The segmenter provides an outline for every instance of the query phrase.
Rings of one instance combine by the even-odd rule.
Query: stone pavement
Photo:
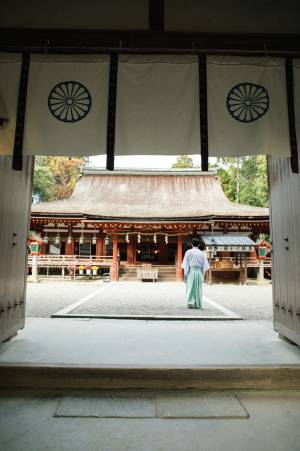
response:
[[[201,313],[194,310],[188,310],[185,305],[184,298],[185,285],[183,283],[169,282],[156,283],[124,282],[105,284],[96,281],[92,282],[54,281],[53,280],[36,284],[27,284],[27,295],[26,316],[31,317],[48,317],[58,311],[71,305],[80,300],[90,296],[89,300],[77,309],[77,313],[86,313],[105,312],[123,314],[129,313],[140,314],[147,312],[152,314],[191,315],[202,315],[209,314],[218,315],[222,314],[218,310],[207,304],[205,310]],[[220,284],[210,286],[204,285],[204,294],[207,298],[232,311],[248,320],[272,320],[272,286],[244,286],[232,284]],[[102,297],[97,291],[104,285],[108,287]]]
[[[0,450],[6,451],[193,451],[300,451],[300,393],[293,391],[244,391],[211,393],[179,392],[163,393],[141,392],[133,395],[116,392],[110,399],[108,392],[103,398],[103,393],[97,391],[87,394],[80,392],[29,392],[20,390],[0,392]],[[119,417],[109,418],[110,414],[115,415],[117,410]],[[155,410],[153,404],[153,397],[155,397]]]
[[[220,316],[224,316],[223,312],[210,303],[205,298],[203,301],[203,309],[188,309],[185,302],[185,285],[181,283],[175,283],[163,282],[159,283],[125,282],[125,283],[106,284],[103,291],[100,290],[86,302],[75,308],[70,309],[69,313],[75,314],[98,315],[121,315],[170,316],[195,316],[199,317]]]

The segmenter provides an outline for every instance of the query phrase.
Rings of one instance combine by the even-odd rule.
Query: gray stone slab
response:
[[[60,403],[54,414],[55,417],[76,417],[113,418],[151,418],[155,417],[155,407],[154,398],[150,395],[140,393],[126,392],[114,392],[97,393],[86,393],[82,395],[65,396]]]
[[[159,418],[196,418],[219,419],[247,418],[250,416],[240,401],[235,395],[223,393],[203,393],[191,391],[193,392],[179,392],[160,395],[156,400],[156,413]]]
[[[125,282],[118,283],[109,285],[108,289],[101,293],[90,296],[87,302],[82,303],[66,313],[76,314],[105,315],[144,316],[148,317],[155,316],[191,316],[200,318],[224,316],[224,312],[219,310],[216,303],[213,305],[204,299],[203,305],[203,309],[188,309],[185,300],[185,284],[174,283],[170,282],[163,282],[155,284],[144,284],[140,282],[135,283]],[[226,312],[225,316],[229,316]]]

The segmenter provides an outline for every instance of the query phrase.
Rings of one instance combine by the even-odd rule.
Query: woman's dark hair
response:
[[[198,247],[199,245],[199,240],[197,238],[193,238],[192,241],[192,246],[194,247]]]

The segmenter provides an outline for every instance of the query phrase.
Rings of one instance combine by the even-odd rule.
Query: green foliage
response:
[[[39,201],[45,201],[61,199],[69,197],[72,193],[82,166],[83,166],[85,161],[84,158],[52,157],[47,157],[39,156],[35,158],[34,176],[32,192],[33,196],[38,198]]]
[[[41,201],[47,201],[51,198],[52,187],[54,182],[53,178],[52,173],[49,168],[47,162],[47,157],[37,156],[35,159],[34,175],[33,179],[32,194],[37,197]]]
[[[180,155],[172,166],[172,168],[192,168],[194,167],[192,158],[190,156],[186,155]]]
[[[238,202],[254,206],[263,207],[269,207],[267,172],[266,157],[261,155],[256,156],[232,158],[218,158],[216,163],[210,165],[210,169],[216,170],[220,177],[223,189],[227,197],[232,201]]]

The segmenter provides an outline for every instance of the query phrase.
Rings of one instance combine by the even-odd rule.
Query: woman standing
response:
[[[192,238],[192,249],[188,250],[185,254],[182,265],[184,272],[184,277],[186,284],[186,300],[188,308],[195,308],[202,309],[202,286],[204,279],[205,273],[210,267],[206,256],[203,252],[198,249],[199,244],[199,240],[196,238]]]

